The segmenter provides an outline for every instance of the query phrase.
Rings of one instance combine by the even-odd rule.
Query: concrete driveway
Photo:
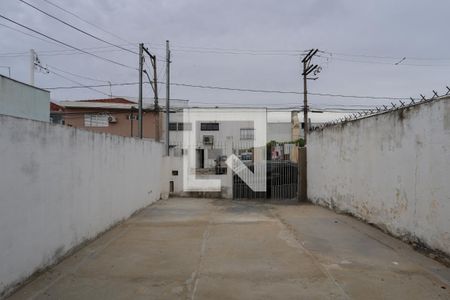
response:
[[[336,214],[326,209],[311,205],[282,205],[202,199],[180,199],[176,198],[162,201],[150,206],[81,249],[32,281],[12,295],[10,299],[409,299],[450,299],[450,269],[414,251],[407,245],[351,217]]]

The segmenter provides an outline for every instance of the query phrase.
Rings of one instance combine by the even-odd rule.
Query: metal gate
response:
[[[293,144],[286,148],[286,145],[281,145],[284,151],[279,151],[279,155],[268,155],[266,171],[266,192],[254,192],[237,174],[233,173],[233,199],[292,199],[297,197],[299,183],[298,176],[298,163],[295,159],[297,156],[297,148]],[[254,167],[252,163],[247,165],[250,170],[253,171]]]

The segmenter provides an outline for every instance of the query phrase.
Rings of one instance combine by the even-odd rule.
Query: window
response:
[[[252,128],[241,128],[240,131],[240,139],[243,140],[253,140],[254,138],[254,129]]]
[[[201,131],[219,131],[219,123],[201,123]]]
[[[178,131],[191,131],[192,129],[192,124],[190,123],[178,123]]]
[[[172,131],[190,131],[192,126],[191,123],[184,123],[178,122],[174,122],[169,124],[169,130]]]
[[[84,117],[84,126],[87,127],[107,127],[109,126],[108,115],[104,114],[85,114]]]
[[[177,131],[177,123],[169,123],[169,130],[172,131]]]

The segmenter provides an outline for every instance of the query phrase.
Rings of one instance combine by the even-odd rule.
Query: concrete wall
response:
[[[29,85],[9,78],[4,76],[0,75],[0,114],[14,116],[35,120],[49,122],[50,116],[50,92]]]
[[[150,204],[160,198],[160,181],[162,145],[151,140],[142,140],[92,132],[63,126],[0,115],[0,288],[0,293],[6,291],[29,276],[34,272],[55,262],[71,249],[86,240],[93,238],[116,223],[130,216],[133,212]]]
[[[413,107],[335,126],[311,133],[308,143],[308,197],[314,202],[348,212],[385,229],[395,235],[414,242],[421,242],[432,248],[450,254],[450,99],[446,98]]]

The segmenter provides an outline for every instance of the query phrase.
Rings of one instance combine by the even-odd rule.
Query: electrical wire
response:
[[[87,19],[82,18],[78,15],[58,5],[48,0],[41,0],[55,7],[68,14],[69,14],[85,23],[90,25],[98,29],[103,32],[115,37],[129,44],[133,44],[132,43],[113,33],[104,29],[97,25],[91,22],[86,20]]]
[[[107,87],[112,86],[130,86],[137,85],[140,83],[138,82],[126,82],[122,83],[117,83],[105,84],[89,85],[85,85],[79,86],[81,85],[73,86],[65,86],[49,87],[45,87],[42,89],[51,90],[68,90],[72,89],[89,88]],[[147,82],[144,82],[144,84],[147,84]]]
[[[262,56],[292,56],[299,57],[299,56],[304,54],[304,52],[294,53],[268,53],[240,52],[227,51],[199,50],[191,50],[179,49],[173,48],[175,49],[171,49],[171,51],[176,52],[181,52],[205,54],[218,54],[241,55]]]
[[[2,18],[21,27],[31,31],[47,38],[48,39],[78,51],[97,58],[117,65],[130,69],[136,70],[138,69],[121,63],[89,52],[82,49],[58,40],[40,32],[13,20],[0,14],[0,18]]]
[[[290,91],[273,90],[253,89],[239,88],[223,87],[217,86],[201,85],[197,85],[181,83],[171,83],[171,85],[177,86],[190,87],[208,89],[228,90],[231,91],[249,92],[262,93],[268,93],[291,94],[300,95],[304,92]],[[372,99],[380,99],[384,100],[386,99],[395,100],[399,100],[406,99],[406,97],[394,97],[374,96],[370,96],[348,95],[337,94],[323,93],[313,93],[309,92],[308,95],[323,96],[338,97],[349,98]]]
[[[384,59],[397,60],[401,59],[406,56],[386,56],[374,55],[360,54],[356,54],[337,52],[332,52],[320,50],[318,51],[321,53],[327,54],[333,56],[339,55],[338,56],[352,57],[369,58]],[[450,59],[450,58],[433,58],[417,57],[413,57],[407,56],[405,57],[409,60],[421,60],[430,61],[434,60],[441,61],[449,61]]]
[[[133,54],[139,54],[136,52],[134,52],[128,49],[112,43],[105,40],[92,34],[73,25],[59,18],[54,16],[47,12],[31,4],[24,0],[17,0],[40,12],[56,20],[65,25],[90,37],[102,42],[120,49],[129,52]]]
[[[446,64],[429,64],[411,63],[407,62],[408,60],[431,61],[450,61],[450,59],[440,58],[429,58],[407,57],[379,56],[359,54],[353,54],[337,53],[322,51],[318,51],[324,54],[315,55],[318,57],[326,59],[327,61],[334,60],[346,62],[350,62],[368,64],[390,65],[393,66],[404,66],[427,67],[450,67],[450,65]],[[366,58],[382,59],[382,61],[370,60],[363,60]],[[401,64],[395,63],[401,60],[402,62]],[[360,58],[358,59],[350,59],[353,57]],[[343,56],[343,58],[338,56]]]
[[[59,49],[47,50],[37,50],[40,54],[42,56],[49,56],[68,55],[79,54],[79,51],[76,51],[72,49],[68,49],[63,48]],[[81,48],[82,50],[89,51],[95,53],[110,52],[117,51],[121,51],[121,50],[111,46],[97,46],[95,47],[91,47]],[[27,55],[28,53],[29,52],[18,51],[14,52],[0,53],[0,57],[4,56],[13,55]],[[50,41],[43,39],[42,40],[59,46],[61,46],[60,45]],[[29,35],[29,34],[22,31],[18,31],[22,33]],[[7,27],[9,28],[13,30],[18,30],[11,27]],[[40,38],[32,35],[30,36],[35,37],[40,39]],[[3,25],[6,27],[8,26],[7,25]]]
[[[53,44],[57,44],[56,43],[39,37],[38,37],[28,33],[12,27],[2,23],[0,23],[0,26],[2,26],[9,29],[31,37],[38,39],[47,43]],[[10,53],[5,57],[17,57],[17,55],[8,55],[14,53]],[[21,55],[29,55],[29,52],[20,52]]]
[[[303,92],[290,91],[272,90],[253,89],[235,88],[215,86],[197,85],[171,82],[170,85],[177,86],[197,88],[208,89],[213,89],[233,91],[244,92],[267,93],[288,94],[303,95]],[[313,93],[309,92],[308,95],[327,97],[351,98],[358,99],[388,100],[399,100],[408,99],[408,97],[392,97],[378,96],[356,95],[335,94],[329,93]],[[88,87],[122,86],[138,85],[139,82],[127,82],[123,83],[117,83],[95,85],[91,85]],[[44,89],[50,90],[73,89],[81,88],[78,86],[59,86],[55,87],[48,87]],[[158,80],[158,84],[166,85],[166,83]],[[147,81],[143,83],[148,84]]]
[[[113,96],[101,91],[90,86],[85,85],[79,82],[66,77],[67,76],[62,75],[57,72],[50,70],[48,70],[48,72],[62,78],[66,80],[74,83],[78,85],[83,88],[87,88],[94,91],[99,93],[108,97]]]
[[[405,66],[424,67],[450,67],[450,65],[446,64],[424,64],[406,63],[396,64],[393,62],[373,61],[355,60],[349,59],[332,57],[331,60],[335,60],[339,61],[350,62],[368,64],[388,65],[395,66],[393,67],[401,66]]]
[[[105,80],[103,80],[90,77],[82,75],[69,72],[51,65],[46,64],[47,69],[49,67],[51,68],[49,69],[54,69],[59,71],[60,72],[77,77],[84,79],[90,80],[93,81],[109,83],[111,81]]]

